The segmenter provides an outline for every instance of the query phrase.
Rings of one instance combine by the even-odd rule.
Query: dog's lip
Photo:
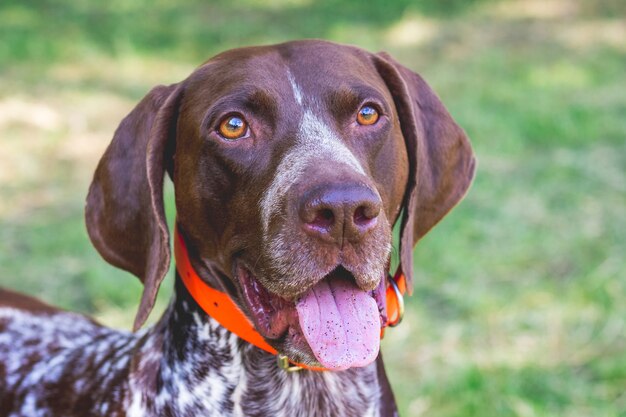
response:
[[[237,273],[242,290],[243,296],[256,327],[265,338],[272,340],[276,340],[281,338],[287,333],[289,326],[295,324],[298,320],[294,302],[285,299],[270,293],[247,267],[240,264],[237,267]]]
[[[238,263],[236,269],[245,302],[247,306],[254,324],[261,335],[270,341],[280,341],[288,337],[293,338],[292,343],[311,353],[302,333],[296,308],[296,301],[291,301],[274,294],[267,290],[250,269],[242,263]],[[383,277],[378,286],[373,290],[367,292],[376,302],[380,313],[381,327],[387,321],[386,312],[385,281]],[[332,274],[343,273],[351,274],[339,265],[330,273],[319,279],[324,279]],[[339,268],[344,270],[336,272]]]

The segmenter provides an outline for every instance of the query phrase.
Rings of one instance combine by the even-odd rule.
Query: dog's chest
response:
[[[130,394],[126,406],[129,416],[162,415],[183,416],[325,416],[378,416],[380,392],[375,366],[339,373],[303,371],[289,374],[276,366],[275,358],[243,342],[211,319],[195,311],[187,311],[188,306],[184,301],[172,314],[172,325],[163,328],[164,333],[158,337],[158,329],[148,341],[142,345],[141,353],[131,372]]]
[[[287,373],[276,366],[273,358],[253,348],[242,347],[238,339],[229,337],[221,347],[212,346],[211,350],[219,357],[219,365],[205,367],[189,362],[162,369],[160,387],[153,393],[144,391],[146,387],[133,386],[138,374],[131,377],[131,395],[127,410],[129,417],[151,415],[237,417],[271,416],[278,417],[379,416],[380,395],[375,369],[348,372],[344,374],[303,371],[298,373]],[[146,369],[151,367],[150,360],[145,360]],[[147,403],[144,398],[153,398]]]
[[[303,371],[288,373],[276,367],[272,362],[273,358],[265,358],[265,367],[257,366],[264,360],[258,360],[258,350],[243,359],[244,372],[235,391],[234,416],[379,416],[380,391],[374,366],[362,369],[346,371],[341,373]]]

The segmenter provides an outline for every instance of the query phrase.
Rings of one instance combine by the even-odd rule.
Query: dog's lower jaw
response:
[[[277,367],[275,357],[243,341],[205,314],[189,295],[181,282],[177,278],[175,298],[161,319],[141,340],[130,374],[130,389],[125,401],[129,416],[162,415],[253,416],[379,416],[394,415],[395,403],[386,413],[381,403],[381,398],[393,400],[382,366],[374,363],[366,367],[339,372],[322,372],[304,371],[289,373]]]

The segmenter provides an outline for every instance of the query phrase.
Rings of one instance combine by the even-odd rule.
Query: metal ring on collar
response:
[[[392,276],[389,280],[398,302],[398,319],[394,322],[389,324],[390,327],[394,327],[401,323],[405,312],[404,301],[403,296],[394,278]]]

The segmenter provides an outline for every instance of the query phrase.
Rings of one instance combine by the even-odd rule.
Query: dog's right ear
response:
[[[169,233],[166,222],[163,201],[164,171],[171,168],[179,106],[183,83],[153,88],[121,123],[97,168],[88,195],[86,205],[86,221],[88,233],[94,245],[104,259],[113,265],[135,274],[145,285],[134,325],[135,331],[144,323],[152,309],[159,287],[169,268],[170,259]]]

